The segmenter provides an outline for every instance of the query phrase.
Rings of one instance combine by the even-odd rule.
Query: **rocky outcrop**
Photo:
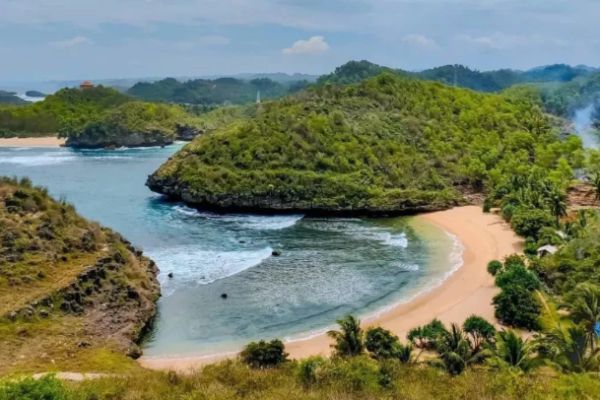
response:
[[[259,195],[220,194],[212,195],[191,190],[183,183],[170,176],[162,177],[156,173],[149,176],[146,184],[152,191],[164,195],[171,200],[182,201],[191,207],[224,212],[240,212],[274,214],[282,214],[299,213],[315,216],[364,216],[381,217],[405,215],[423,212],[439,211],[458,205],[467,203],[466,199],[459,197],[453,191],[446,192],[404,191],[399,196],[380,201],[369,201],[360,206],[342,206],[338,204],[329,204],[305,199],[300,192],[295,196],[285,196],[274,193]]]
[[[133,358],[138,358],[142,354],[137,342],[144,331],[154,319],[157,310],[156,301],[160,295],[160,286],[156,277],[159,271],[155,263],[143,255],[142,251],[133,247],[123,239],[123,243],[127,248],[126,252],[114,252],[110,255],[101,258],[93,265],[87,267],[68,284],[18,309],[6,313],[1,319],[17,324],[52,318],[59,318],[69,315],[83,318],[86,332],[86,340],[80,341],[78,347],[83,348],[92,346],[96,340],[104,340],[108,337],[125,354]],[[127,274],[136,273],[138,277],[135,283],[127,279]]]
[[[185,124],[176,124],[177,139],[183,141],[191,141],[199,135],[203,134],[204,130]]]
[[[79,136],[72,136],[67,139],[65,146],[67,147],[83,149],[112,149],[124,147],[128,147],[132,148],[139,147],[161,147],[174,143],[175,136],[169,136],[160,131],[149,133],[128,132],[117,135],[101,135],[89,134],[84,131]]]

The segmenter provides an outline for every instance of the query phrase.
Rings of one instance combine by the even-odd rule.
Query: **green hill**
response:
[[[152,190],[204,207],[274,212],[283,211],[358,213],[397,213],[446,208],[462,201],[460,190],[481,190],[508,174],[519,174],[535,163],[551,169],[562,156],[568,158],[582,144],[576,137],[562,144],[551,131],[544,116],[529,104],[509,100],[499,95],[487,95],[434,83],[401,78],[387,73],[356,85],[341,87],[328,85],[315,87],[297,96],[264,104],[258,109],[254,118],[236,121],[192,142],[175,155],[150,177],[147,183]]]
[[[46,371],[52,369],[91,371],[116,371],[136,367],[124,356],[139,357],[141,352],[136,343],[143,329],[156,313],[155,301],[161,293],[156,277],[158,271],[154,263],[118,234],[78,215],[72,205],[52,199],[45,189],[33,187],[27,179],[19,181],[0,177],[0,375],[21,371]]]

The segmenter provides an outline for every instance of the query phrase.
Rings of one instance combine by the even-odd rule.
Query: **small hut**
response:
[[[538,257],[542,258],[550,254],[555,254],[558,250],[557,246],[547,245],[542,247],[537,250]]]
[[[80,84],[80,89],[89,89],[94,87],[94,85],[89,81],[84,81],[84,82]]]

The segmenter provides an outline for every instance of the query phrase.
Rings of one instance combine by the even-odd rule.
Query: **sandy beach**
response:
[[[0,138],[0,147],[58,147],[64,144],[66,140],[55,137],[37,137],[35,138]]]
[[[446,324],[461,323],[473,313],[495,322],[492,299],[499,291],[494,285],[494,280],[487,272],[486,267],[488,262],[494,259],[502,259],[508,255],[522,251],[523,245],[522,240],[514,234],[499,216],[491,214],[484,214],[479,206],[468,206],[445,211],[418,216],[442,228],[458,237],[465,248],[463,255],[463,266],[438,287],[420,295],[411,302],[399,305],[378,317],[363,322],[364,327],[381,326],[392,331],[403,340],[408,331],[414,327],[425,324],[436,317]],[[141,358],[139,363],[146,368],[174,370],[184,372],[199,366],[234,356],[230,354],[212,356],[181,358]],[[329,356],[331,340],[324,335],[320,335],[311,339],[286,343],[286,348],[292,360],[320,354]]]

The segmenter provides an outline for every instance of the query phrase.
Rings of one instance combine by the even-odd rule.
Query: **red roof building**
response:
[[[85,81],[80,85],[80,89],[83,89],[92,88],[95,86],[89,81]]]

